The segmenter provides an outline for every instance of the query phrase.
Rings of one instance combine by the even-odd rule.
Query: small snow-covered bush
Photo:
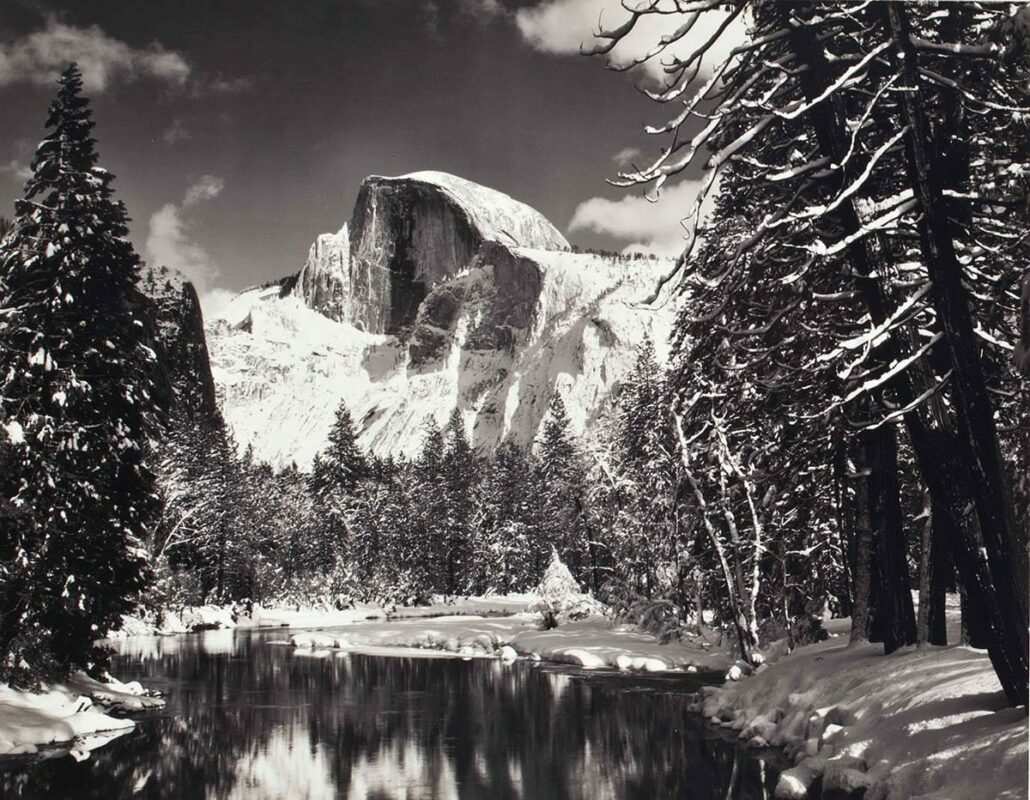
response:
[[[556,624],[559,619],[574,620],[605,613],[605,607],[590,595],[583,593],[568,568],[558,555],[557,550],[552,547],[551,559],[536,590],[540,599],[530,606],[530,610],[541,612],[547,620],[553,620]]]

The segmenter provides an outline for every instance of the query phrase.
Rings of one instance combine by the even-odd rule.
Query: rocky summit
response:
[[[324,443],[339,401],[347,402],[360,433],[359,443],[377,454],[412,455],[419,449],[427,416],[442,425],[456,406],[462,413],[473,444],[488,451],[509,438],[526,445],[534,440],[554,390],[562,393],[574,428],[588,437],[635,358],[635,349],[646,333],[662,349],[673,318],[670,309],[640,305],[669,264],[661,260],[574,252],[560,232],[536,210],[494,190],[442,172],[419,172],[396,178],[371,176],[362,183],[350,221],[336,233],[318,236],[301,271],[270,286],[244,291],[207,326],[208,347],[222,411],[241,447],[253,446],[256,457],[280,466],[295,462],[304,469]]]

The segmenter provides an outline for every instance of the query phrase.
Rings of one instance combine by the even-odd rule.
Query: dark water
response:
[[[209,634],[127,641],[112,670],[123,680],[136,679],[167,692],[168,708],[140,718],[136,729],[93,752],[86,762],[63,757],[27,764],[0,763],[0,798],[362,798],[532,800],[635,798],[749,799],[771,797],[776,773],[771,765],[707,731],[699,719],[687,712],[687,694],[699,685],[693,676],[654,678],[562,672],[532,664],[327,654],[314,658],[268,642],[284,638],[283,632],[216,631]]]

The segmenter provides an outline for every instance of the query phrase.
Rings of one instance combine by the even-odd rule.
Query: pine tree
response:
[[[444,491],[443,463],[445,448],[444,435],[433,417],[428,417],[425,424],[423,447],[411,470],[410,487],[412,524],[407,527],[409,534],[405,547],[418,559],[409,561],[413,595],[428,598],[430,593],[444,591],[446,552],[446,499]]]
[[[593,554],[588,551],[588,538],[586,534],[584,470],[571,433],[566,408],[559,392],[555,391],[552,395],[539,444],[539,476],[543,493],[543,518],[541,526],[542,539],[534,549],[538,575],[542,572],[546,555],[553,545],[581,584],[597,584]]]
[[[481,589],[495,589],[503,593],[514,591],[528,591],[539,574],[531,574],[534,557],[534,534],[537,530],[537,505],[539,497],[534,469],[529,453],[512,442],[506,442],[498,447],[482,482],[480,506],[482,510],[477,528],[476,547],[476,560],[479,566]]]
[[[473,514],[478,479],[475,454],[471,447],[465,432],[464,421],[459,409],[454,408],[444,432],[444,453],[441,466],[446,496],[444,547],[444,591],[449,595],[471,591],[473,578]]]
[[[358,446],[352,416],[342,400],[337,409],[334,423],[330,431],[328,446],[314,458],[309,488],[323,523],[323,531],[319,537],[318,558],[325,570],[333,570],[342,559],[346,558],[348,504],[361,480],[370,475],[371,470],[367,459]]]
[[[327,503],[332,493],[337,492],[347,493],[353,490],[359,481],[368,476],[371,471],[368,460],[357,444],[357,436],[351,415],[345,403],[341,401],[335,415],[334,423],[330,431],[328,446],[321,452],[313,469],[311,482],[314,495]]]
[[[58,98],[49,106],[48,134],[37,149],[23,199],[17,201],[14,231],[3,241],[0,258],[0,420],[16,450],[0,481],[0,493],[26,514],[4,523],[0,537],[4,584],[0,608],[0,660],[24,657],[31,666],[59,671],[96,665],[93,640],[117,626],[149,579],[142,539],[156,511],[152,477],[143,462],[146,428],[152,404],[154,353],[141,342],[145,326],[131,300],[139,278],[139,260],[128,240],[127,212],[113,194],[111,173],[99,167],[88,100],[81,95],[82,77],[74,63],[60,76]]]

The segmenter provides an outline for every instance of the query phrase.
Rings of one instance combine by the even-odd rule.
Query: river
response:
[[[287,637],[287,632],[237,630],[161,638],[140,637],[120,642],[111,672],[123,680],[135,679],[167,693],[167,708],[138,718],[136,729],[97,750],[82,763],[68,757],[0,763],[0,798],[60,798],[177,798],[304,798],[566,800],[689,798],[696,800],[770,798],[777,774],[773,764],[706,729],[698,715],[687,712],[688,696],[704,679],[690,675],[647,676],[562,670],[523,660],[508,666],[498,661],[303,653],[274,643]]]

